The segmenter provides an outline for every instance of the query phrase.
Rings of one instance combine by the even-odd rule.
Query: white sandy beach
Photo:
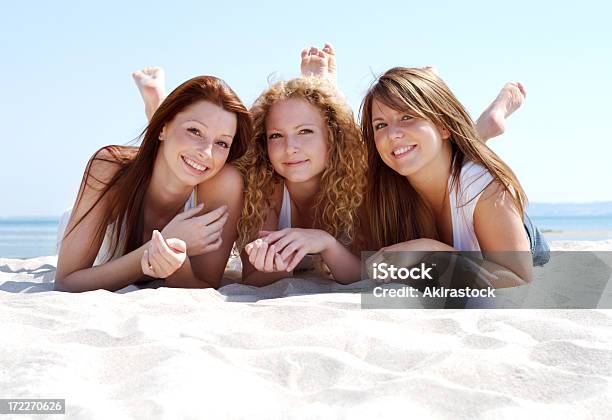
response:
[[[25,260],[0,259],[1,398],[65,398],[68,418],[106,419],[137,418],[330,418],[409,418],[490,419],[526,417],[567,418],[609,418],[612,406],[612,310],[363,310],[358,293],[340,293],[354,286],[341,286],[318,279],[287,279],[260,289],[232,283],[218,290],[141,289],[127,288],[122,294],[103,291],[74,294],[51,291],[57,257],[42,257]],[[612,251],[612,240],[593,242],[552,242],[552,250]]]

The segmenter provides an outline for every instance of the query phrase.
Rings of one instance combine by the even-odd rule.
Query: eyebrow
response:
[[[297,129],[301,127],[310,126],[314,126],[314,127],[318,126],[314,123],[301,123],[303,124],[299,124],[293,127],[293,129]],[[278,131],[284,131],[274,127],[269,129],[268,128],[267,132]]]
[[[199,120],[195,119],[192,118],[192,119],[187,120],[187,122],[196,122],[202,125],[208,129],[209,127],[203,122]],[[227,137],[231,139],[233,139],[234,136],[227,134],[222,134],[221,137]]]

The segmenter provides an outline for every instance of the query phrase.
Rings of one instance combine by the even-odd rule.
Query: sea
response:
[[[605,240],[612,239],[612,202],[601,202],[599,203],[531,203],[528,208],[528,214],[538,227],[549,240]],[[56,217],[0,217],[0,258],[29,258],[41,256],[57,255],[57,232],[60,215]]]

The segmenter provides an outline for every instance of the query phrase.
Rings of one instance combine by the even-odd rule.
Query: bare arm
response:
[[[330,244],[321,254],[324,261],[329,268],[336,282],[343,284],[349,284],[359,280],[361,276],[361,265],[360,258],[352,253],[342,244],[330,235],[331,239],[333,240]]]
[[[243,180],[239,171],[232,165],[226,164],[222,170],[212,179],[204,182],[198,186],[198,197],[201,197],[200,201],[204,202],[206,209],[210,211],[223,205],[227,205],[228,218],[223,228],[217,250],[190,258],[190,263],[195,277],[206,287],[212,286],[218,288],[222,278],[237,235],[237,224],[241,213],[243,194]]]
[[[500,284],[495,287],[509,287],[527,283],[532,279],[532,260],[529,243],[521,216],[513,203],[511,195],[497,182],[492,182],[483,192],[476,206],[474,213],[474,228],[482,252],[486,260],[490,263],[495,263],[512,271],[518,278],[515,284]]]
[[[66,233],[71,232],[63,239],[58,259],[58,264],[54,286],[55,290],[76,292],[100,289],[116,290],[129,285],[143,276],[140,263],[146,244],[139,248],[119,258],[96,267],[92,267],[101,246],[102,238],[92,242],[98,227],[99,222],[107,205],[106,197],[99,201],[82,221],[70,232],[75,223],[92,207],[99,196],[101,187],[111,179],[118,168],[117,164],[105,161],[113,158],[107,150],[101,149],[88,163],[89,175],[86,173],[80,188],[81,200],[73,209],[70,220],[66,229]],[[93,159],[96,157],[104,160]]]

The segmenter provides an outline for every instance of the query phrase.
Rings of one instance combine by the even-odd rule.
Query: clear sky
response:
[[[532,202],[612,201],[612,136],[609,131],[612,91],[612,7],[605,1],[558,2],[548,1],[409,2],[405,1],[339,2],[314,0],[305,2],[194,2],[11,2],[3,5],[0,20],[0,188],[0,216],[56,216],[72,204],[87,161],[94,151],[107,144],[124,144],[134,139],[146,123],[140,96],[130,77],[133,70],[152,65],[166,68],[168,90],[196,75],[210,74],[225,78],[248,106],[267,85],[268,77],[287,78],[299,75],[299,53],[302,48],[331,41],[337,49],[340,85],[355,110],[374,76],[396,65],[411,66],[436,65],[445,81],[476,118],[506,81],[521,80],[529,90],[524,106],[509,120],[507,133],[489,144],[516,171]]]

